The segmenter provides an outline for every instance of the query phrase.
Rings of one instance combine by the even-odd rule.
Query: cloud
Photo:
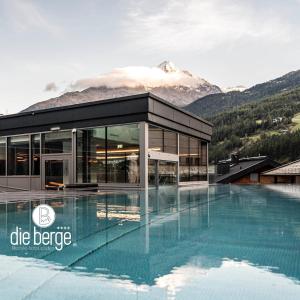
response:
[[[123,87],[135,87],[142,86],[152,88],[162,86],[173,86],[179,84],[185,86],[192,86],[194,87],[199,85],[199,82],[204,82],[204,80],[196,76],[194,76],[186,72],[181,71],[177,68],[171,72],[164,72],[161,68],[157,67],[133,66],[127,67],[114,69],[110,72],[96,77],[90,78],[81,79],[70,85],[70,90],[80,90],[85,89],[89,87],[94,87],[105,86],[110,88]]]
[[[33,29],[41,29],[48,32],[53,35],[57,36],[61,34],[61,29],[56,25],[49,21],[46,17],[40,10],[34,2],[30,0],[5,0],[5,6],[6,12],[9,19],[17,30],[22,31]]]
[[[58,91],[58,87],[57,86],[54,82],[52,82],[48,83],[45,87],[44,91],[50,92],[48,91],[54,91],[54,92]]]
[[[275,14],[271,9],[259,9],[250,3],[245,1],[223,0],[192,0],[188,1],[178,0],[166,0],[162,1],[154,1],[153,6],[149,6],[145,1],[134,1],[128,11],[128,17],[124,23],[124,33],[128,40],[137,44],[145,49],[150,49],[166,51],[201,50],[206,51],[227,43],[232,43],[242,39],[247,40],[270,40],[282,43],[288,41],[291,36],[291,30],[289,24],[280,18],[280,14]]]

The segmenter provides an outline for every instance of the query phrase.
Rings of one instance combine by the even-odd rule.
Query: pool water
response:
[[[158,190],[153,189],[146,192],[110,193],[101,195],[93,194],[85,196],[68,196],[12,203],[0,203],[0,300],[25,299],[208,299],[300,299],[300,188],[291,185],[281,186],[250,186],[220,185],[196,189],[163,187]],[[12,248],[9,237],[11,232],[18,226],[32,233],[34,225],[31,219],[32,210],[40,203],[45,203],[53,207],[56,213],[56,221],[51,227],[43,230],[58,230],[57,227],[69,227],[72,234],[73,244],[58,252],[53,248]]]

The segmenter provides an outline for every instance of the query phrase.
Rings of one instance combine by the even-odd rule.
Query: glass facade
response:
[[[40,175],[40,135],[38,134],[31,136],[31,175],[37,176]]]
[[[6,138],[0,138],[0,176],[5,176],[6,174]]]
[[[43,136],[43,154],[67,153],[72,153],[72,135],[71,131],[60,131],[58,132],[53,132],[45,133]]]
[[[82,183],[90,182],[95,183],[128,183],[139,184],[139,129],[138,124],[130,124],[128,125],[112,126],[82,130],[78,130],[77,135],[77,182]]]
[[[7,144],[7,148],[8,154],[7,152],[8,160],[8,175],[29,175],[29,136],[16,136],[12,137],[9,137],[7,141],[8,145]]]
[[[82,183],[119,183],[140,184],[140,164],[139,123],[81,129],[76,131],[76,159],[76,177],[73,182]],[[179,182],[200,181],[206,181],[208,168],[207,163],[207,142],[185,135],[155,126],[149,125],[149,150],[178,155],[179,165],[176,160],[176,156],[157,156],[164,158],[156,160],[150,159],[148,163],[148,176],[149,184],[173,184],[177,182],[177,169],[179,168]],[[41,167],[41,155],[56,154],[72,154],[72,131],[61,131],[9,137],[0,137],[0,176],[13,176],[17,175],[24,176],[40,176],[42,172]],[[70,155],[70,165],[68,170],[74,170]]]

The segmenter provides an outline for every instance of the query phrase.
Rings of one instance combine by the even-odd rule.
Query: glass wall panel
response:
[[[177,145],[177,134],[174,132],[154,126],[150,125],[149,128],[149,150],[163,152],[175,154],[178,154]]]
[[[157,167],[157,161],[150,159],[148,161],[148,183],[151,187],[152,186],[156,185],[156,181]]]
[[[132,124],[128,125],[107,127],[107,182],[114,183],[139,183],[139,129],[137,124]]]
[[[5,176],[6,174],[6,138],[0,138],[0,176]]]
[[[177,183],[177,164],[176,162],[160,161],[159,160],[158,167],[159,185],[172,185]]]
[[[190,181],[199,181],[199,166],[200,162],[199,149],[199,143],[198,139],[192,138],[190,138],[190,149],[189,153],[190,171]]]
[[[96,128],[83,130],[77,130],[77,183],[102,183],[106,181],[106,176],[105,172],[106,166],[106,143],[105,139],[106,135],[106,131],[105,127],[100,128]]]
[[[177,154],[178,154],[177,143],[177,135],[175,132],[167,131],[169,130],[164,130],[164,152],[168,153]]]
[[[31,175],[36,175],[34,176],[40,175],[40,135],[38,134],[31,136]]]
[[[200,151],[201,155],[200,164],[200,180],[205,181],[207,180],[207,174],[208,170],[207,161],[207,143],[205,142],[200,142]]]
[[[149,126],[149,146],[148,144],[149,150],[164,152],[164,138],[163,140],[164,134],[163,129],[150,125]]]
[[[8,154],[8,175],[29,175],[29,136],[14,136],[16,137],[12,137],[8,138],[8,150],[7,148]]]
[[[44,135],[43,152],[44,154],[63,153],[71,153],[72,151],[72,135],[71,131],[58,131],[60,132],[55,132],[45,133]]]
[[[189,181],[190,176],[189,171],[189,137],[184,135],[179,134],[179,170],[180,180],[181,182],[188,181]]]

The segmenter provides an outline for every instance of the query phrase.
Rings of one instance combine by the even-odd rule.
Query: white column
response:
[[[148,123],[144,122],[140,122],[139,125],[139,131],[140,151],[140,185],[142,189],[148,189]]]

